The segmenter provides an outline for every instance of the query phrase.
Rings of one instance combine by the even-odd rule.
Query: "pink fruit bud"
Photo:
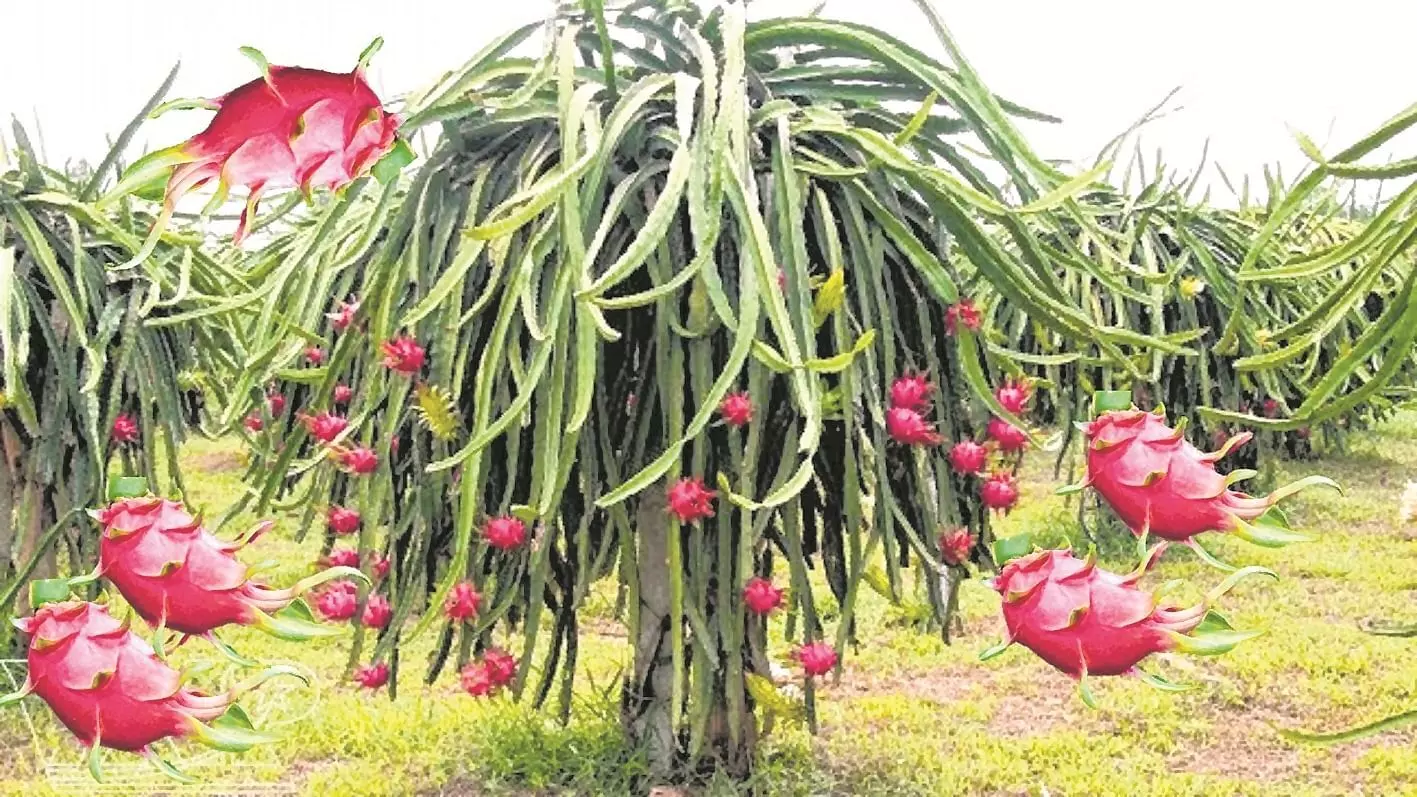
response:
[[[695,523],[701,519],[714,516],[714,510],[711,502],[716,497],[716,493],[707,489],[701,477],[681,478],[669,488],[667,494],[668,510],[683,523]]]
[[[413,338],[406,336],[399,336],[384,343],[382,347],[385,367],[406,375],[413,375],[418,373],[424,365],[426,354],[422,346]]]
[[[332,550],[325,559],[326,566],[340,566],[357,568],[360,564],[359,556],[357,550],[346,548],[337,548]]]
[[[753,419],[753,406],[749,396],[746,392],[737,392],[726,395],[719,406],[719,412],[726,424],[736,427],[743,427]]]
[[[973,536],[969,529],[962,527],[957,527],[941,534],[939,541],[942,559],[949,565],[959,565],[968,561],[974,542]]]
[[[260,433],[264,428],[264,421],[259,414],[251,413],[244,419],[243,424],[247,431],[253,434]]]
[[[387,684],[390,674],[389,664],[381,662],[377,664],[361,666],[354,673],[353,680],[364,688],[375,690]]]
[[[359,528],[362,518],[358,511],[338,506],[331,506],[327,514],[328,525],[332,532],[338,535],[347,535],[355,533]]]
[[[901,444],[913,446],[933,446],[939,444],[942,440],[932,424],[926,421],[918,411],[897,406],[887,411],[886,418],[887,431],[891,438]]]
[[[353,398],[353,392],[352,388],[344,384],[337,384],[333,390],[333,400],[335,404],[343,406],[348,405]]]
[[[1010,453],[1022,451],[1028,447],[1029,439],[1027,432],[1009,423],[1001,418],[995,417],[990,420],[987,429],[987,434],[998,446],[1001,452]]]
[[[995,398],[1003,408],[1016,415],[1021,416],[1024,412],[1027,404],[1031,396],[1032,390],[1026,381],[1020,381],[1008,380],[997,388],[995,392]]]
[[[926,412],[930,404],[930,397],[935,388],[923,374],[917,374],[907,373],[894,381],[890,393],[890,407],[907,409],[920,413]]]
[[[114,420],[111,429],[111,438],[113,442],[122,445],[137,442],[140,436],[140,432],[137,422],[130,414],[119,414]]]
[[[307,361],[311,366],[316,367],[322,366],[326,360],[326,354],[324,350],[318,347],[311,347],[305,348],[304,355]]]
[[[272,392],[267,394],[267,402],[269,411],[272,417],[279,418],[284,414],[287,404],[287,400],[283,394],[276,392]]]
[[[986,448],[971,440],[965,440],[954,445],[951,449],[949,456],[952,468],[959,474],[977,474],[983,472],[987,464],[988,453]]]
[[[501,516],[489,519],[483,526],[483,536],[489,545],[503,551],[510,551],[522,546],[526,538],[526,528],[523,520],[510,516]]]
[[[1019,491],[1014,478],[1009,472],[994,472],[980,485],[980,497],[982,502],[986,507],[998,511],[1006,511],[1015,506],[1019,498]]]
[[[775,587],[770,580],[759,577],[754,577],[748,581],[743,590],[744,603],[750,612],[759,615],[768,615],[782,605],[784,597],[784,590]]]
[[[463,690],[473,697],[485,697],[491,694],[495,690],[496,686],[493,682],[488,665],[484,662],[471,662],[460,672],[460,683]]]
[[[463,582],[454,586],[444,604],[444,612],[447,617],[456,622],[461,622],[476,616],[478,612],[481,600],[481,596],[471,582]]]
[[[809,678],[825,675],[833,670],[837,663],[838,657],[834,648],[826,642],[815,642],[800,647],[795,651],[794,656],[802,665],[805,673]]]
[[[354,617],[358,607],[357,588],[354,582],[341,580],[332,583],[315,595],[315,609],[326,621],[345,621]]]
[[[487,649],[483,655],[483,660],[494,688],[508,685],[515,677],[517,669],[517,661],[513,656],[500,648],[493,647]]]
[[[342,466],[356,475],[367,475],[377,470],[379,462],[378,455],[371,449],[364,447],[359,447],[343,451],[339,455],[339,460]]]
[[[388,557],[382,555],[374,552],[370,552],[369,559],[370,570],[375,580],[382,579],[387,576],[391,565]]]
[[[362,617],[362,625],[369,628],[382,629],[386,627],[393,614],[391,605],[387,598],[379,594],[370,594],[367,599]]]
[[[961,324],[970,331],[978,331],[981,325],[981,314],[971,299],[965,298],[947,308],[945,321],[947,333],[951,335],[956,335]]]
[[[332,328],[337,332],[344,332],[353,324],[360,305],[358,300],[347,302],[340,302],[334,311],[325,315],[331,322]]]
[[[300,414],[299,418],[313,438],[321,443],[327,444],[333,442],[348,426],[348,422],[345,417],[327,412],[322,412],[313,416]]]

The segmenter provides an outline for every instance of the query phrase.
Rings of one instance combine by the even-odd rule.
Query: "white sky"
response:
[[[1176,86],[1181,110],[1148,128],[1143,141],[1149,153],[1160,147],[1168,164],[1191,171],[1209,137],[1211,158],[1232,174],[1259,175],[1264,164],[1279,161],[1289,174],[1304,163],[1287,126],[1308,132],[1329,154],[1348,144],[1417,99],[1411,41],[1417,18],[1417,3],[1400,0],[935,0],[967,55],[996,93],[1064,118],[1063,125],[1030,125],[1025,129],[1037,149],[1048,157],[1089,160],[1103,144]],[[183,65],[171,97],[214,96],[255,76],[254,67],[236,51],[241,44],[259,47],[273,63],[347,69],[374,35],[387,40],[370,73],[382,96],[418,89],[462,62],[495,35],[546,13],[550,0],[241,0],[225,3],[175,0],[0,0],[0,20],[7,32],[0,53],[0,114],[18,116],[31,132],[37,116],[50,162],[83,157],[95,163],[106,150],[105,135],[116,134],[179,58]],[[825,15],[876,25],[929,52],[941,52],[911,0],[828,0]],[[202,128],[210,117],[205,111],[173,112],[143,130],[134,145],[154,148],[176,142]],[[759,0],[752,15],[811,7],[805,0]],[[1417,148],[1410,140],[1394,157],[1411,156]]]

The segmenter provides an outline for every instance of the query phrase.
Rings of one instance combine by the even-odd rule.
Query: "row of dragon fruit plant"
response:
[[[766,613],[789,611],[811,720],[815,679],[843,666],[838,655],[855,637],[853,602],[870,560],[884,558],[891,595],[922,589],[943,627],[969,562],[992,567],[987,509],[1006,510],[1019,496],[1010,471],[1026,445],[1027,386],[988,382],[977,308],[958,292],[957,256],[1015,299],[1054,310],[1037,321],[1139,379],[1138,354],[1179,349],[1175,341],[1094,322],[1079,304],[1049,294],[1020,252],[1043,251],[1029,221],[1057,213],[1056,226],[1087,218],[1075,197],[1088,181],[1066,178],[1027,149],[1006,113],[1028,114],[988,94],[927,5],[953,68],[868,28],[813,19],[745,24],[736,4],[708,13],[644,2],[606,22],[599,7],[557,19],[540,61],[506,57],[536,26],[504,36],[405,109],[404,129],[441,121],[444,139],[408,185],[390,179],[406,153],[361,75],[261,65],[262,76],[219,100],[210,127],[190,142],[140,161],[115,193],[167,178],[165,210],[131,265],[147,267],[176,198],[210,179],[251,192],[243,229],[267,185],[342,188],[315,216],[263,252],[223,309],[263,308],[238,322],[247,341],[277,341],[249,354],[233,376],[222,421],[243,427],[259,449],[253,494],[258,511],[291,491],[337,535],[357,533],[358,546],[327,551],[334,568],[279,594],[241,578],[205,585],[136,555],[103,562],[108,578],[155,625],[203,635],[230,621],[309,635],[295,593],[335,574],[352,576],[320,590],[315,606],[329,620],[355,620],[351,662],[365,686],[397,681],[396,646],[439,625],[442,642],[425,678],[431,682],[453,657],[469,692],[553,695],[565,716],[576,666],[577,614],[593,580],[616,574],[635,652],[625,691],[625,719],[661,769],[711,756],[738,771],[749,767],[757,726],[752,706],[781,699],[767,680]],[[1127,673],[1150,652],[1178,647],[1218,653],[1244,638],[1208,609],[1154,608],[1135,582],[1160,552],[1158,545],[1132,577],[1115,576],[1065,551],[1034,552],[1008,565],[997,579],[1010,636],[1076,678]],[[1267,500],[1245,497],[1161,417],[1119,407],[1091,424],[1088,481],[1139,535],[1189,543],[1202,530],[1241,531],[1270,544],[1290,536]],[[79,603],[31,620],[32,689],[48,699],[85,742],[106,745],[89,704],[47,686],[94,694],[116,679],[51,683],[56,636],[132,640]],[[178,538],[232,562],[231,553],[174,504],[135,498],[153,522],[110,523],[101,540]],[[947,142],[968,130],[1013,177],[1011,197],[985,183]],[[230,613],[177,620],[175,585],[230,595]],[[818,615],[807,570],[820,563],[843,612],[833,640]],[[156,721],[124,750],[192,730]],[[1170,487],[1168,471],[1209,487],[1205,497]],[[652,47],[629,47],[613,32],[652,31]],[[915,115],[887,110],[881,98],[920,99]],[[371,168],[387,182],[377,198],[364,193]],[[204,323],[222,313],[192,312],[185,320]],[[504,650],[519,625],[521,647]]]

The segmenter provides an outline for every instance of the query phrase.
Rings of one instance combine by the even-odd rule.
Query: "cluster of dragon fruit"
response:
[[[186,675],[166,662],[169,634],[203,638],[236,661],[251,665],[216,635],[225,626],[250,626],[291,641],[338,633],[343,623],[385,631],[396,615],[381,587],[391,563],[367,544],[334,546],[313,575],[281,590],[261,582],[235,555],[271,526],[265,523],[232,543],[217,538],[179,502],[149,495],[125,497],[92,514],[101,526],[99,568],[85,579],[105,578],[154,632],[145,639],[99,603],[67,599],[44,603],[18,625],[29,637],[28,676],[22,689],[0,703],[36,694],[96,757],[100,747],[139,753],[159,761],[152,745],[168,738],[187,738],[236,752],[268,739],[233,702],[244,690],[289,669],[275,668],[218,695],[188,687]],[[1235,630],[1212,604],[1241,578],[1270,571],[1223,565],[1196,540],[1203,533],[1231,534],[1260,545],[1277,546],[1300,540],[1273,505],[1302,487],[1333,482],[1314,476],[1257,498],[1231,488],[1254,471],[1216,472],[1215,463],[1250,437],[1239,433],[1210,454],[1200,451],[1160,413],[1129,408],[1106,411],[1085,426],[1087,472],[1079,489],[1090,488],[1127,524],[1147,553],[1129,575],[1110,572],[1068,550],[1036,550],[1005,562],[990,583],[1001,596],[1007,640],[984,654],[993,657],[1015,642],[1082,684],[1084,699],[1092,703],[1087,677],[1136,675],[1166,689],[1175,685],[1138,667],[1149,655],[1169,651],[1221,654],[1253,633]],[[350,74],[265,65],[262,76],[207,104],[217,112],[207,129],[183,144],[154,154],[136,167],[139,178],[170,169],[156,237],[178,199],[215,178],[218,199],[237,186],[248,192],[237,240],[245,235],[263,192],[278,187],[338,189],[364,174],[399,145],[396,118],[386,113],[363,77],[363,60]],[[909,372],[885,387],[885,431],[895,444],[909,448],[949,446],[949,466],[971,484],[984,508],[1006,514],[1021,501],[1015,472],[1032,437],[1019,423],[1028,412],[1034,385],[1012,379],[998,385],[991,398],[1004,413],[990,418],[983,439],[944,440],[933,421],[935,387],[925,374]],[[296,410],[274,389],[243,427],[258,436],[291,411],[334,466],[356,479],[379,471],[379,453],[348,442],[356,431],[343,411],[355,398],[354,389],[341,383],[326,406]],[[1197,605],[1174,606],[1138,585],[1169,544],[1184,544],[1231,574]],[[460,686],[474,697],[491,696],[513,683],[527,664],[492,646],[462,669]],[[667,488],[667,507],[677,524],[694,524],[714,516],[716,495],[699,475],[674,480]],[[498,554],[512,557],[537,544],[519,517],[498,515],[482,522],[482,538]],[[757,575],[739,587],[743,611],[762,621],[786,605],[786,590]],[[386,368],[413,380],[425,369],[426,352],[417,340],[402,336],[381,343]],[[940,529],[937,554],[944,566],[967,568],[980,546],[968,528]],[[440,610],[455,623],[477,623],[483,598],[470,580],[452,588]],[[816,641],[793,652],[807,679],[824,676],[841,666],[836,648]],[[325,515],[332,536],[345,541],[369,530],[357,507],[331,505]],[[754,422],[754,398],[735,391],[718,406],[722,424],[740,429]],[[357,300],[335,306],[328,317],[335,335],[360,332]],[[371,662],[352,673],[358,685],[377,690],[391,678],[388,662]],[[980,313],[966,300],[948,309],[947,330],[980,328]],[[114,421],[110,437],[116,445],[137,445],[141,437],[136,419],[124,414]],[[312,367],[325,364],[326,351],[311,347],[304,356]]]

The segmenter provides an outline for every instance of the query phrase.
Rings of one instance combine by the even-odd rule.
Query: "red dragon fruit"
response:
[[[376,580],[381,579],[387,576],[391,565],[389,558],[376,552],[371,552],[369,559],[370,571]]]
[[[481,596],[476,590],[475,585],[470,582],[463,582],[454,586],[444,604],[444,614],[455,622],[462,622],[476,616],[481,602]]]
[[[990,439],[996,443],[1000,451],[1007,453],[1021,452],[1029,446],[1029,437],[1026,431],[998,417],[994,417],[988,422],[987,433]]]
[[[287,405],[287,400],[284,395],[278,392],[272,391],[267,394],[267,404],[271,416],[277,418],[281,417],[285,412]]]
[[[1256,475],[1254,471],[1238,470],[1223,476],[1215,471],[1215,462],[1253,436],[1247,432],[1235,435],[1214,453],[1203,453],[1186,440],[1183,426],[1170,428],[1160,412],[1150,413],[1137,410],[1108,411],[1084,426],[1088,441],[1086,478],[1080,487],[1091,485],[1140,539],[1152,534],[1164,539],[1198,546],[1193,538],[1207,531],[1231,533],[1256,544],[1272,547],[1309,539],[1288,529],[1280,516],[1269,510],[1277,501],[1308,486],[1323,485],[1338,489],[1338,485],[1324,476],[1310,476],[1282,487],[1262,499],[1229,489],[1231,484]]]
[[[364,627],[382,629],[388,625],[393,613],[392,607],[388,599],[380,594],[370,594],[367,599],[364,610],[361,616],[361,622]]]
[[[121,499],[92,515],[104,527],[100,539],[98,573],[110,581],[140,616],[151,625],[172,629],[186,635],[210,637],[212,631],[229,624],[251,625],[283,638],[308,638],[325,632],[292,616],[271,616],[291,605],[299,595],[329,580],[343,576],[363,577],[354,568],[330,568],[282,590],[273,589],[250,579],[247,568],[234,554],[274,525],[268,522],[257,527],[245,539],[232,542],[222,541],[204,529],[200,520],[187,513],[181,503],[154,497]]]
[[[322,412],[313,416],[301,414],[298,419],[304,424],[311,436],[321,443],[328,444],[333,442],[348,426],[348,420],[342,416],[327,412]]]
[[[354,475],[368,475],[377,470],[379,463],[378,455],[372,449],[365,447],[356,447],[348,449],[338,450],[334,452],[341,466]]]
[[[510,516],[501,516],[488,519],[483,528],[483,536],[489,545],[503,551],[511,551],[524,544],[526,537],[526,530],[525,523],[520,519]]]
[[[260,415],[255,413],[251,413],[244,419],[243,424],[247,431],[253,434],[260,433],[264,428],[264,421]]]
[[[332,398],[334,403],[341,406],[346,406],[352,401],[354,393],[352,388],[345,384],[337,384],[333,390]]]
[[[965,440],[954,445],[951,449],[949,456],[952,468],[959,474],[977,474],[983,472],[986,467],[988,452],[985,447],[971,440]]]
[[[319,347],[312,346],[305,349],[304,354],[306,361],[313,367],[320,367],[326,362],[327,356],[325,351]]]
[[[701,477],[678,479],[667,491],[668,510],[684,523],[695,523],[701,519],[714,516],[714,510],[711,502],[716,496],[715,492],[707,489]]]
[[[1031,396],[1032,389],[1026,381],[1007,380],[1004,384],[1000,385],[995,392],[995,398],[1003,408],[1015,415],[1022,415]]]
[[[782,605],[784,597],[784,591],[774,586],[770,580],[759,577],[754,577],[748,581],[743,590],[744,603],[750,612],[759,615],[768,615]]]
[[[719,407],[719,412],[725,423],[734,427],[742,427],[751,422],[753,415],[753,405],[749,396],[746,392],[735,392],[725,396]]]
[[[928,410],[934,387],[923,374],[907,373],[893,381],[890,392],[890,404],[892,408],[904,408],[921,414]]]
[[[119,414],[114,419],[111,429],[111,438],[114,443],[122,445],[131,444],[137,442],[141,436],[137,421],[130,414]]]
[[[801,663],[808,678],[826,675],[836,666],[838,659],[837,653],[833,646],[826,642],[818,641],[800,647],[793,653],[793,657]]]
[[[338,506],[330,506],[327,515],[327,523],[332,532],[338,535],[349,535],[354,533],[359,529],[362,519],[359,511]]]
[[[387,684],[390,676],[390,666],[384,662],[376,664],[360,666],[354,673],[352,679],[363,688],[376,690]]]
[[[1003,471],[993,473],[980,485],[980,497],[983,504],[991,509],[1005,512],[1015,506],[1020,496],[1016,481],[1012,474]]]
[[[1074,678],[1130,674],[1141,675],[1156,686],[1166,684],[1137,670],[1137,664],[1151,654],[1170,650],[1206,654],[1220,654],[1260,632],[1237,632],[1220,616],[1209,611],[1209,605],[1241,579],[1253,574],[1276,575],[1261,568],[1246,568],[1231,575],[1196,606],[1188,608],[1159,603],[1156,596],[1136,585],[1165,548],[1164,541],[1149,551],[1137,571],[1124,576],[1096,567],[1095,558],[1079,559],[1067,550],[1041,550],[1008,562],[991,584],[1003,597],[1003,614],[1008,636],[1004,643],[985,652],[982,658],[990,658],[1015,642],[1027,647],[1051,665]],[[1091,704],[1091,694],[1084,690],[1083,698]]]
[[[357,550],[349,548],[337,548],[330,551],[323,561],[326,567],[346,567],[357,568],[360,563],[359,555]]]
[[[1266,398],[1262,403],[1262,413],[1267,418],[1274,418],[1278,417],[1280,410],[1280,404],[1275,398]]]
[[[357,300],[352,300],[348,302],[340,302],[335,311],[325,314],[331,322],[332,328],[337,332],[345,332],[354,322],[361,303]]]
[[[902,407],[894,407],[887,411],[886,420],[887,431],[891,438],[901,444],[912,446],[936,446],[943,440],[932,424],[927,421],[915,410]]]
[[[967,562],[974,543],[974,537],[968,528],[958,527],[941,534],[939,540],[942,559],[949,565],[959,565]]]
[[[353,581],[342,580],[333,582],[315,595],[315,610],[327,621],[344,621],[353,618],[358,607],[357,586]]]
[[[490,647],[483,654],[483,662],[486,666],[493,685],[499,687],[507,685],[515,678],[517,667],[517,661],[513,656],[501,648]]]
[[[397,136],[398,119],[387,113],[364,77],[365,63],[377,46],[371,46],[351,73],[334,73],[315,69],[269,65],[255,49],[242,49],[261,67],[262,76],[215,99],[198,103],[186,102],[186,107],[203,107],[217,111],[207,128],[182,144],[154,152],[136,162],[106,202],[142,186],[169,171],[161,215],[133,263],[140,263],[152,253],[179,200],[202,185],[217,181],[216,194],[209,207],[218,205],[232,188],[244,188],[248,197],[233,239],[238,244],[244,239],[264,192],[274,188],[297,187],[308,196],[315,188],[339,189],[365,174],[385,155],[396,150],[394,169],[411,159],[411,151]]]
[[[956,335],[960,324],[972,332],[977,332],[981,325],[981,314],[971,299],[965,298],[947,308],[945,321],[948,335]]]
[[[218,749],[239,752],[275,738],[252,730],[239,711],[217,725],[207,725],[228,712],[239,695],[275,675],[297,675],[288,667],[273,668],[221,695],[209,695],[183,686],[183,675],[160,659],[149,643],[130,631],[128,622],[111,617],[106,606],[82,601],[43,604],[32,617],[13,621],[29,637],[28,676],[18,693],[0,698],[0,706],[33,693],[45,701],[59,719],[90,751],[90,769],[96,779],[101,779],[99,747],[131,752],[156,759],[152,744],[167,738],[189,738]],[[165,762],[160,763],[170,774],[179,775]]]
[[[413,375],[418,373],[424,365],[426,354],[424,349],[414,338],[407,336],[399,336],[384,343],[382,347],[384,358],[383,364],[391,370],[407,375]]]
[[[486,663],[481,661],[468,663],[460,673],[460,683],[463,690],[473,697],[485,697],[491,695],[496,687],[492,679],[490,669]]]

